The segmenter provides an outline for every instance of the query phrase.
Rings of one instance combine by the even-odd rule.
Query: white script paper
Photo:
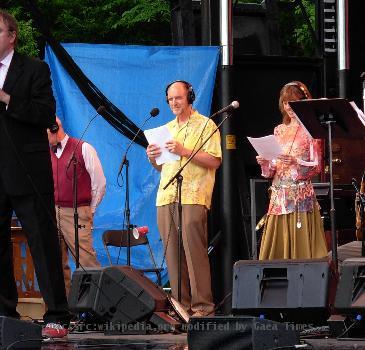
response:
[[[272,160],[276,158],[281,154],[283,153],[282,147],[280,145],[276,139],[274,135],[270,135],[258,138],[247,137],[247,138],[254,148],[258,154],[262,157],[267,160]]]
[[[163,126],[143,131],[145,135],[149,144],[155,144],[159,146],[162,152],[160,156],[156,158],[156,165],[160,165],[164,163],[172,162],[181,159],[177,154],[171,153],[166,149],[165,143],[172,140],[173,138],[171,134],[166,125]]]

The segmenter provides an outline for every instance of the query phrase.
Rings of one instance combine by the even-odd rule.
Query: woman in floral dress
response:
[[[276,159],[270,161],[258,156],[257,160],[261,167],[262,175],[266,178],[272,178],[270,202],[260,248],[259,259],[303,259],[320,258],[328,256],[323,226],[318,204],[311,181],[311,178],[320,172],[321,162],[321,141],[311,138],[297,120],[295,114],[288,104],[289,101],[293,101],[312,98],[308,89],[302,82],[294,81],[287,84],[280,90],[279,107],[283,117],[283,122],[274,129],[274,135],[283,149],[283,154]]]

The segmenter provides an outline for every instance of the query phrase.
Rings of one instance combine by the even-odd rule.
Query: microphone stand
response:
[[[362,194],[361,188],[363,185],[362,183],[360,188],[359,188],[355,179],[353,177],[352,182],[352,184],[355,189],[356,193],[356,197],[357,195],[359,199],[360,209],[360,224],[361,240],[362,241],[361,248],[361,256],[365,258],[365,240],[364,233],[365,235],[364,220],[365,198],[363,192]]]
[[[178,301],[181,302],[181,263],[182,231],[182,209],[181,196],[181,192],[183,177],[181,174],[183,170],[192,160],[196,155],[209,140],[225,121],[227,119],[231,116],[231,113],[227,111],[225,116],[222,120],[211,133],[194,152],[193,151],[187,160],[169,180],[163,188],[164,190],[176,179],[177,183],[178,201],[178,230],[177,228],[178,234],[178,273]],[[220,114],[218,112],[214,115]]]
[[[129,162],[127,158],[127,153],[142,129],[149,119],[158,115],[159,111],[157,108],[153,108],[150,113],[151,115],[147,118],[145,120],[142,125],[138,130],[128,145],[126,150],[123,156],[119,169],[118,176],[120,175],[123,169],[124,165],[126,170],[125,173],[125,182],[126,186],[125,199],[125,213],[127,232],[127,265],[129,266],[131,265],[131,261],[130,257],[131,253],[131,237],[133,226],[130,222],[130,210],[129,187]]]
[[[360,202],[360,230],[362,234],[362,257],[365,257],[365,239],[364,234],[365,236],[364,219],[365,201],[364,195],[359,190],[358,194]]]
[[[66,167],[66,172],[67,172],[72,161],[73,169],[72,181],[73,195],[74,227],[75,245],[75,265],[78,269],[80,265],[79,256],[79,229],[85,227],[85,225],[79,225],[78,205],[77,200],[78,189],[77,180],[77,167],[78,161],[75,154],[79,146],[81,141],[92,122],[100,113],[104,112],[105,108],[104,106],[99,106],[96,111],[96,114],[91,118],[83,132],[80,138],[79,138]]]
[[[129,195],[129,162],[126,157],[126,153],[122,160],[121,167],[126,166],[125,168],[126,180],[126,192],[125,197],[126,195],[125,213],[127,230],[127,265],[129,266],[131,265],[130,258],[130,249],[131,247],[130,236],[132,232],[132,229],[130,221],[130,209],[129,202],[130,204]]]
[[[80,264],[79,259],[79,231],[78,231],[81,227],[85,227],[85,225],[79,225],[79,218],[77,204],[77,195],[78,193],[77,188],[78,190],[77,183],[77,167],[78,161],[75,155],[75,152],[73,152],[71,159],[73,167],[73,183],[72,181],[73,189],[73,207],[74,212],[73,214],[74,220],[74,224],[75,246],[75,262],[76,268],[79,268]]]

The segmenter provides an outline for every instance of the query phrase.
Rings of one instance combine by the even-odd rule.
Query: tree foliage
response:
[[[23,16],[23,12],[21,6],[15,6],[8,9],[11,14],[16,18],[23,18],[18,21],[19,32],[18,39],[18,51],[35,57],[38,56],[40,51],[37,43],[40,36],[40,33],[34,28],[33,23],[31,19]]]
[[[308,24],[305,20],[302,12],[296,1],[288,0],[281,0],[281,8],[279,20],[281,31],[281,41],[284,51],[287,55],[296,56],[313,56],[315,52],[315,44]],[[301,0],[311,24],[312,28],[316,29],[315,8],[315,3],[311,0]]]
[[[107,43],[165,45],[170,44],[170,8],[167,0],[79,0],[75,1],[65,0],[33,0],[40,10],[46,24],[57,41],[66,42]],[[10,0],[6,7],[17,18],[20,30],[19,50],[24,51],[31,55],[37,55],[42,48],[42,41],[30,17],[26,1],[18,0]]]
[[[169,0],[78,0],[74,1],[68,0],[2,0],[2,5],[15,15],[18,21],[20,30],[19,37],[19,50],[33,56],[37,56],[43,49],[44,42],[39,32],[35,28],[27,4],[31,1],[37,5],[43,15],[43,19],[57,41],[64,42],[106,43],[156,45],[167,45],[171,44],[170,23],[170,9]],[[314,52],[314,44],[307,24],[296,1],[292,0],[278,0],[279,11],[278,16],[280,27],[280,40],[285,53],[294,56],[311,56]],[[313,28],[315,25],[315,0],[301,0],[310,18]],[[249,3],[263,4],[262,0],[235,0],[232,4]]]

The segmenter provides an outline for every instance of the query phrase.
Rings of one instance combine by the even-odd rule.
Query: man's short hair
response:
[[[17,45],[18,33],[18,25],[16,20],[11,14],[4,10],[1,10],[0,8],[0,18],[4,23],[7,27],[9,32],[15,32],[16,34],[16,38],[14,43],[15,47]]]

